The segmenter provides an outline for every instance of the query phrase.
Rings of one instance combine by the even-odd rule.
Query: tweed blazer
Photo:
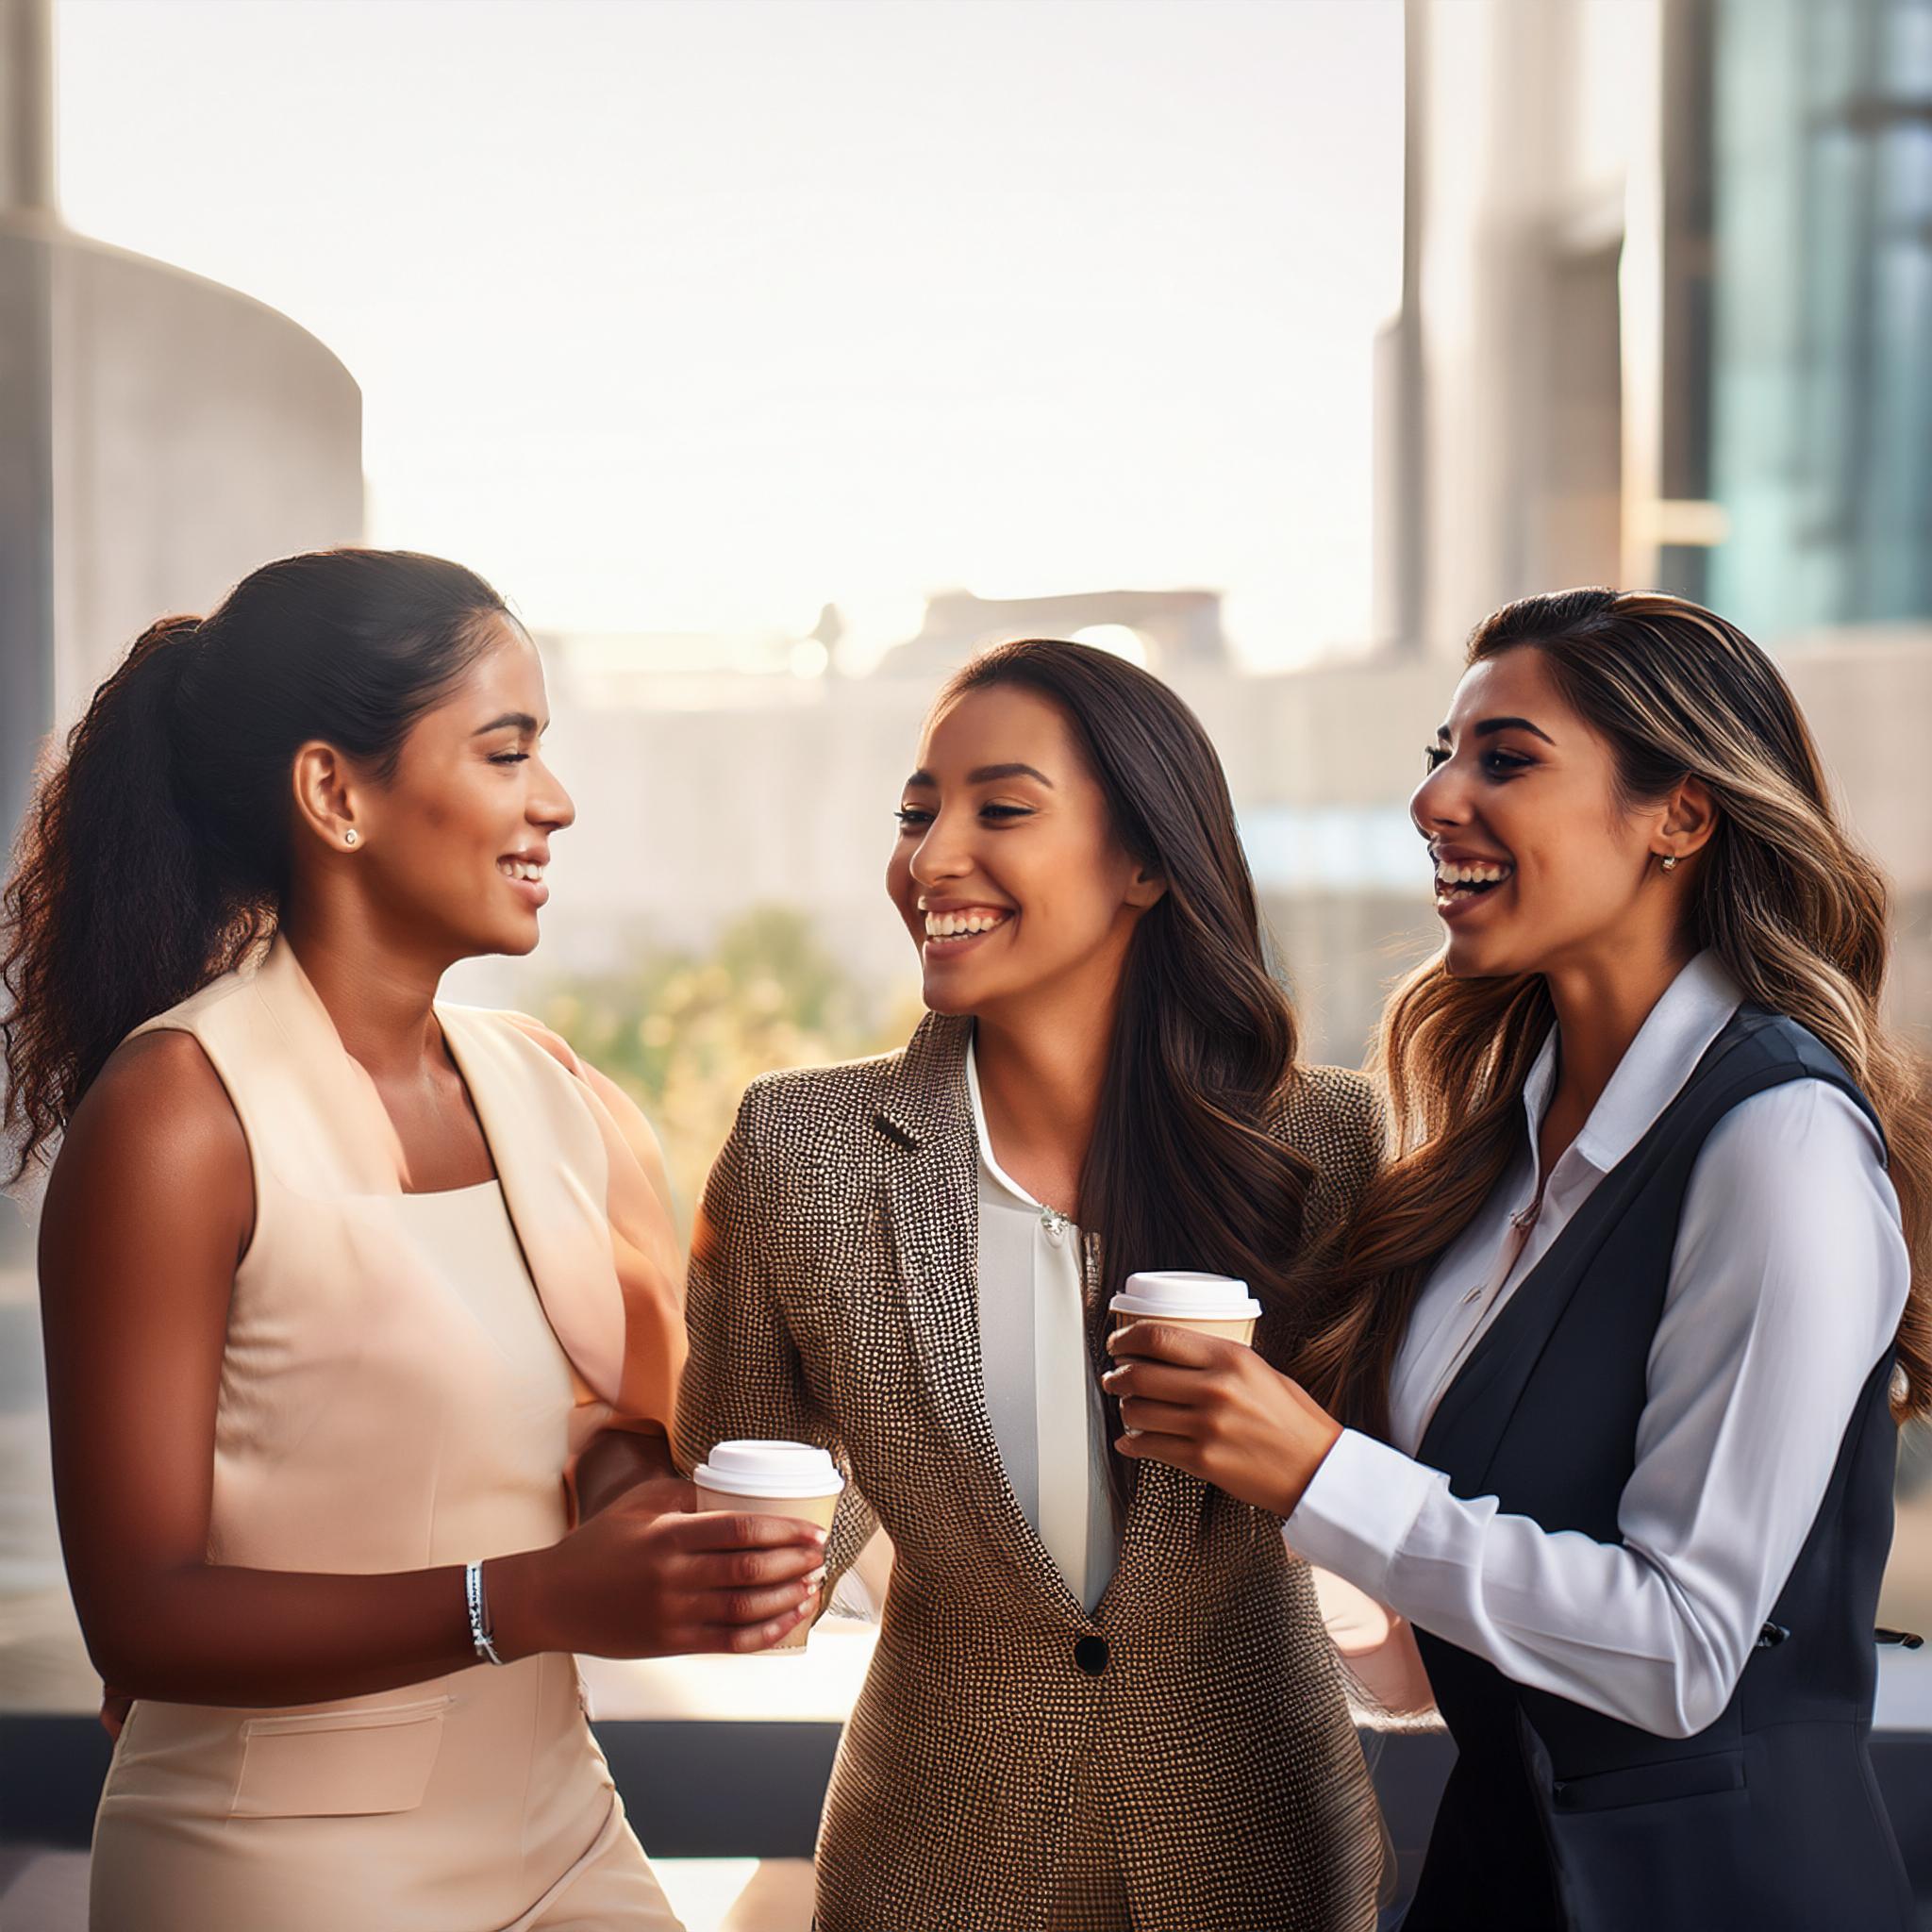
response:
[[[986,1408],[978,1332],[976,1145],[963,1071],[970,1021],[929,1015],[904,1051],[867,1061],[767,1075],[753,1083],[708,1185],[693,1249],[687,1309],[691,1349],[678,1401],[676,1446],[688,1468],[723,1439],[765,1436],[815,1441],[831,1451],[851,1481],[830,1536],[833,1580],[882,1521],[897,1552],[876,1654],[836,1759],[818,1846],[819,1932],[1043,1932],[1063,1872],[1094,1857],[1096,1831],[1124,1873],[1134,1932],[1368,1932],[1374,1923],[1382,1853],[1379,1815],[1307,1568],[1286,1552],[1276,1520],[1163,1464],[1140,1464],[1115,1575],[1091,1618],[1067,1585],[1007,1483]],[[1313,1239],[1337,1225],[1378,1158],[1381,1118],[1366,1081],[1339,1070],[1299,1070],[1271,1124],[1318,1169],[1306,1217]]]

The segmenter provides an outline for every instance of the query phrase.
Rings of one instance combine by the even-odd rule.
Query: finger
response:
[[[1124,1456],[1133,1459],[1146,1459],[1162,1461],[1186,1470],[1195,1470],[1199,1445],[1191,1439],[1161,1433],[1128,1432],[1116,1440],[1115,1447]]]
[[[1204,1417],[1198,1409],[1140,1399],[1131,1399],[1121,1404],[1121,1416],[1124,1426],[1139,1434],[1166,1434],[1191,1441],[1200,1441],[1204,1432]]]
[[[678,1520],[673,1529],[680,1548],[689,1551],[724,1550],[795,1546],[824,1548],[827,1531],[803,1519],[774,1515],[729,1512],[700,1512]]]
[[[1235,1351],[1245,1349],[1245,1344],[1181,1327],[1143,1320],[1131,1323],[1112,1332],[1108,1339],[1108,1350],[1118,1357],[1149,1357],[1179,1366],[1206,1368],[1234,1357]]]
[[[785,1584],[824,1574],[824,1551],[810,1545],[795,1545],[774,1549],[741,1549],[701,1552],[686,1556],[680,1579],[691,1589],[713,1591],[764,1587]]]
[[[802,1607],[815,1603],[820,1592],[819,1584],[799,1581],[770,1589],[694,1593],[689,1602],[691,1620],[705,1625],[738,1627],[753,1625],[786,1616]]]
[[[1143,1359],[1125,1361],[1106,1372],[1100,1380],[1108,1391],[1123,1399],[1133,1396],[1191,1406],[1203,1400],[1215,1386],[1213,1376],[1201,1369],[1180,1368]]]
[[[814,1607],[807,1606],[799,1610],[758,1624],[745,1626],[721,1625],[706,1626],[701,1634],[703,1640],[698,1647],[718,1652],[744,1654],[766,1650],[810,1620]]]

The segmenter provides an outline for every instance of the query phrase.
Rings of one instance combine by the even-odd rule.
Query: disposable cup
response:
[[[1136,1320],[1153,1321],[1250,1344],[1263,1306],[1250,1295],[1245,1282],[1235,1277],[1184,1271],[1163,1271],[1132,1274],[1109,1304],[1110,1311],[1124,1324]]]
[[[722,1511],[797,1518],[829,1530],[844,1482],[828,1454],[821,1448],[785,1440],[721,1441],[693,1474],[696,1507],[700,1512]],[[808,1620],[763,1654],[805,1649],[810,1627]]]

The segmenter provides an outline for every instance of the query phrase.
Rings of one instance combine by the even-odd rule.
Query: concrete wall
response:
[[[149,621],[164,612],[207,610],[241,574],[275,555],[359,539],[362,530],[361,407],[357,384],[326,347],[277,311],[200,277],[68,234],[53,217],[27,210],[0,216],[0,822],[11,828],[25,801],[34,748],[47,731],[72,724],[93,688]]]
[[[363,525],[360,391],[346,369],[322,343],[279,312],[219,285],[127,253],[70,240],[52,256],[57,717],[70,719],[133,636],[163,611],[207,611],[237,578],[265,560],[300,550],[359,541]]]

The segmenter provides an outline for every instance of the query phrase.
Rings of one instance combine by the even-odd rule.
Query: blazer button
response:
[[[1098,1676],[1106,1670],[1109,1657],[1109,1647],[1107,1640],[1099,1636],[1089,1634],[1078,1639],[1074,1645],[1074,1657],[1080,1670],[1091,1676]]]

